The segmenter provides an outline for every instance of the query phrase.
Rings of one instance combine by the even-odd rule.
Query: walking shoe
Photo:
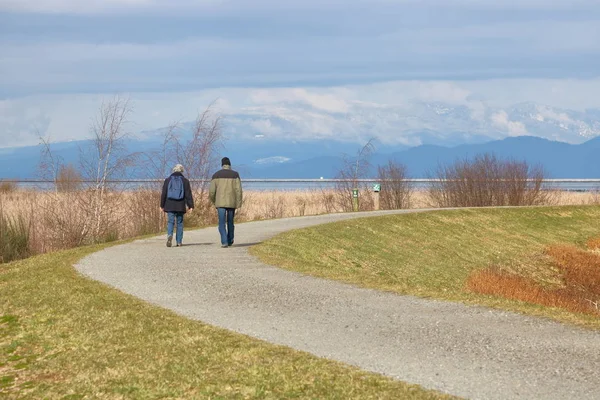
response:
[[[181,247],[182,245],[182,243],[178,243],[177,242],[176,247]]]
[[[167,247],[171,247],[172,245],[172,241],[173,237],[172,236],[168,236],[166,245]]]
[[[231,246],[235,243],[234,242],[233,240],[230,244],[229,242],[229,246]]]
[[[230,246],[226,245],[221,245],[221,248],[227,248]]]

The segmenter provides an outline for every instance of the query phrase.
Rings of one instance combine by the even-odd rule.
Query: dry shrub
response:
[[[410,208],[412,192],[411,184],[408,180],[408,176],[406,166],[389,160],[388,166],[378,166],[378,182],[381,183],[380,202],[380,208],[386,210]]]
[[[12,193],[17,191],[17,185],[15,182],[7,181],[0,181],[0,194],[5,194]]]
[[[553,307],[557,307],[577,312],[600,314],[600,255],[568,245],[555,245],[547,248],[546,253],[553,261],[560,271],[563,287],[556,289],[545,288],[532,279],[494,269],[489,269],[473,273],[467,281],[467,288],[474,292],[518,300]]]
[[[298,216],[303,216],[306,214],[306,210],[308,202],[307,198],[306,198],[302,196],[298,196],[295,198],[295,202],[297,213],[298,211]]]
[[[591,192],[590,193],[587,204],[592,205],[600,205],[600,189],[597,188]]]
[[[530,167],[525,161],[501,160],[489,154],[475,156],[472,160],[466,159],[457,161],[451,165],[439,167],[428,190],[430,205],[436,207],[467,207],[548,205],[556,203],[556,192],[542,189],[546,174],[540,166]]]
[[[41,252],[45,252],[71,248],[94,242],[92,238],[93,223],[91,210],[88,206],[91,202],[94,195],[91,191],[78,191],[76,192],[54,193],[45,193],[39,200],[37,204],[38,208],[34,216],[39,234],[44,240],[39,243]],[[98,238],[106,236],[106,229],[103,228]]]
[[[56,187],[57,192],[72,192],[76,191],[80,189],[81,185],[82,178],[79,172],[73,165],[69,164],[70,165],[64,165],[60,167],[55,181]]]
[[[600,248],[600,237],[593,237],[595,238],[590,238],[586,243],[587,248],[591,250],[599,250]]]
[[[590,295],[600,297],[600,255],[590,252],[568,245],[556,245],[550,246],[547,250],[547,254],[551,256],[561,271],[567,287],[574,288],[586,292]]]
[[[336,211],[335,202],[335,196],[334,192],[326,190],[322,190],[321,193],[321,198],[320,200],[325,210],[325,213],[332,213]]]
[[[540,305],[565,309],[573,312],[590,313],[598,313],[598,309],[594,307],[590,301],[580,294],[566,289],[548,289],[543,287],[531,279],[494,269],[485,269],[487,270],[477,271],[470,276],[467,281],[467,288],[471,291],[482,294],[504,297],[508,299],[517,300]]]
[[[146,186],[132,192],[127,198],[129,204],[128,208],[136,211],[129,213],[129,217],[132,222],[123,227],[130,229],[126,234],[127,237],[132,237],[162,232],[166,223],[165,213],[159,208],[161,191],[155,187],[150,186]]]
[[[261,206],[262,210],[262,217],[265,219],[275,219],[282,218],[286,216],[286,204],[285,197],[280,193],[272,192],[268,198],[263,202]]]

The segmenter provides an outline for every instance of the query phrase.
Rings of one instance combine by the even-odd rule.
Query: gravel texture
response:
[[[404,212],[396,211],[315,216],[236,224],[236,242],[232,248],[221,248],[217,228],[185,232],[183,248],[165,247],[165,235],[109,248],[86,257],[75,267],[83,274],[147,301],[172,310],[184,316],[264,340],[353,365],[425,387],[468,398],[479,399],[600,399],[600,333],[545,320],[486,308],[385,293],[281,270],[261,263],[247,252],[248,247],[287,230],[358,217]]]

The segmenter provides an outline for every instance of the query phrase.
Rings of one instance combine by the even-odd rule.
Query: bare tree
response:
[[[92,125],[91,130],[93,137],[93,145],[81,153],[80,161],[85,180],[91,183],[90,191],[92,195],[89,208],[91,212],[90,227],[85,226],[82,228],[91,230],[93,241],[98,242],[112,227],[112,210],[108,209],[107,197],[111,180],[123,178],[128,168],[134,166],[138,155],[126,153],[125,140],[129,134],[126,130],[126,126],[129,117],[132,112],[132,107],[129,99],[118,96],[109,101],[103,101],[100,107],[99,112]]]
[[[375,150],[373,142],[375,138],[371,138],[367,143],[358,150],[355,156],[351,157],[345,154],[343,158],[343,164],[341,168],[337,173],[335,178],[339,180],[335,185],[335,190],[334,190],[336,202],[339,208],[344,211],[353,211],[353,189],[363,190],[367,186],[359,184],[359,180],[365,178],[369,172],[371,166],[369,158]],[[359,204],[359,209],[368,209],[368,205],[366,201],[361,201]],[[364,191],[365,194],[370,192]]]
[[[169,174],[169,170],[173,161],[178,159],[176,152],[178,137],[178,133],[181,129],[179,120],[166,127],[162,134],[162,142],[159,148],[142,154],[143,164],[147,176],[158,180],[164,178]]]
[[[105,241],[111,235],[118,231],[117,226],[123,213],[117,214],[119,192],[111,192],[112,180],[123,178],[128,168],[133,167],[138,155],[126,153],[125,140],[128,135],[125,129],[128,118],[132,110],[128,99],[116,97],[111,100],[103,102],[91,127],[92,139],[91,144],[85,148],[80,148],[79,168],[65,165],[61,158],[53,154],[49,140],[42,139],[42,155],[39,167],[42,176],[55,183],[55,193],[44,198],[40,205],[44,210],[45,219],[42,234],[48,236],[51,248],[65,248],[77,246],[87,243]]]
[[[50,137],[42,137],[38,131],[38,135],[40,142],[41,149],[40,160],[37,167],[39,177],[43,180],[53,182],[55,190],[59,190],[56,185],[58,176],[61,169],[64,165],[64,160],[53,152],[51,148],[51,141]]]
[[[218,150],[223,146],[222,116],[213,111],[215,102],[213,102],[202,112],[197,117],[193,125],[191,137],[186,140],[179,135],[173,134],[170,140],[174,147],[174,153],[178,162],[184,166],[190,179],[194,180],[199,183],[194,185],[197,200],[195,210],[201,215],[205,215],[208,209],[208,189],[212,170],[216,168],[218,164]]]

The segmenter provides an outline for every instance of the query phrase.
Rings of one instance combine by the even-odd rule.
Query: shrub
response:
[[[378,182],[381,183],[380,202],[380,208],[386,210],[410,208],[412,192],[411,184],[407,179],[407,170],[405,165],[398,164],[390,160],[387,166],[378,166]]]
[[[589,239],[586,243],[587,247],[591,250],[600,250],[600,237],[596,237]]]
[[[57,175],[56,180],[56,190],[59,192],[72,192],[80,189],[82,180],[81,176],[79,172],[74,166],[69,164],[65,166],[61,166]]]
[[[508,299],[517,300],[552,307],[562,308],[574,312],[591,313],[595,314],[599,311],[582,294],[572,290],[566,289],[549,289],[543,287],[531,279],[514,274],[494,269],[485,269],[487,270],[477,271],[470,276],[467,282],[467,288],[474,292],[488,295],[499,296]]]
[[[285,217],[286,213],[286,204],[284,196],[280,193],[272,192],[269,197],[261,206],[261,219],[276,219]]]
[[[128,198],[130,205],[128,208],[136,211],[129,214],[132,223],[128,225],[133,229],[126,235],[132,237],[162,232],[164,228],[166,221],[165,213],[160,210],[160,198],[161,192],[158,187],[147,186],[138,189],[132,192]]]
[[[555,245],[547,248],[545,253],[551,257],[561,274],[563,287],[555,289],[545,288],[532,279],[494,269],[489,269],[474,272],[467,281],[467,289],[477,293],[500,296],[505,298],[519,300],[552,307],[557,307],[577,312],[600,314],[600,255],[589,251],[582,250],[570,245]]]
[[[20,259],[27,258],[30,254],[30,245],[29,227],[24,217],[20,215],[13,218],[5,214],[0,200],[0,263],[5,263]]]
[[[9,181],[1,181],[0,179],[0,194],[4,194],[11,193],[15,192],[17,189],[17,185],[15,182]]]
[[[483,154],[470,159],[460,160],[451,165],[439,167],[428,190],[429,202],[432,207],[472,207],[495,206],[524,206],[553,204],[555,200],[554,192],[542,188],[545,176],[542,167],[530,167],[525,161],[501,160],[490,154]]]

